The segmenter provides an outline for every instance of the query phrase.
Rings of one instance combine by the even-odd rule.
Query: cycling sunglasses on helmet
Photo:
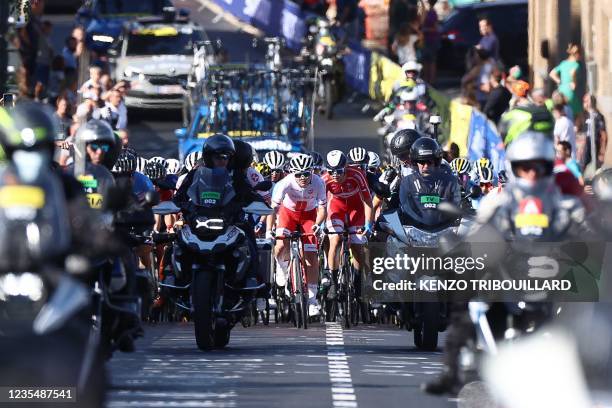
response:
[[[295,173],[295,177],[298,178],[308,178],[312,175],[312,171],[301,171],[303,172],[299,172]]]
[[[90,147],[92,151],[96,151],[100,150],[106,153],[110,150],[110,145],[101,143],[90,143],[89,146]]]

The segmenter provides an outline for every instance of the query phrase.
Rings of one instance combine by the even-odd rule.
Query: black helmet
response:
[[[442,149],[436,140],[429,137],[421,137],[412,144],[410,151],[410,158],[411,162],[415,163],[418,161],[428,160],[432,160],[436,166],[439,166],[440,164],[443,153]]]
[[[417,130],[413,129],[403,129],[396,132],[391,141],[390,145],[390,149],[392,154],[397,157],[410,152],[412,146],[417,139],[421,138],[421,134]]]
[[[145,167],[145,175],[152,180],[157,180],[166,177],[166,168],[162,163],[154,161],[149,161]]]
[[[137,157],[133,150],[134,149],[123,149],[120,153],[118,157],[112,170],[113,173],[120,174],[131,174],[136,171],[137,163]]]
[[[310,155],[313,160],[313,167],[318,168],[322,168],[324,164],[323,158],[318,152],[314,151],[310,153]]]
[[[235,153],[232,158],[232,162],[231,167],[237,170],[245,169],[249,167],[253,161],[253,150],[252,146],[248,143],[241,140],[235,140],[233,142],[235,149]]]
[[[213,167],[212,156],[216,154],[226,154],[231,157],[236,153],[236,149],[234,143],[231,138],[225,135],[221,134],[216,134],[206,139],[202,152],[204,162],[207,167]]]
[[[54,150],[54,144],[55,138],[58,133],[56,123],[51,113],[46,106],[40,103],[32,102],[17,104],[10,112],[0,107],[0,143],[5,151],[10,156],[13,151],[18,150],[36,150],[47,149],[51,158]]]

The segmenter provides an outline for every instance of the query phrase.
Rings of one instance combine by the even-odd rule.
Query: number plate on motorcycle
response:
[[[0,189],[0,207],[3,208],[26,207],[37,209],[43,208],[45,201],[45,194],[44,190],[38,187],[26,186],[6,186],[1,188]]]

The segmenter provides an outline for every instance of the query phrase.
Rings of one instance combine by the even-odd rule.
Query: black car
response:
[[[481,36],[478,25],[480,18],[487,17],[492,24],[500,44],[500,57],[506,68],[515,65],[519,65],[524,68],[527,66],[528,54],[528,0],[497,0],[456,7],[441,24],[440,31],[442,35],[442,42],[440,51],[438,55],[438,63],[441,68],[462,71],[466,68],[466,56],[470,51],[480,40]]]

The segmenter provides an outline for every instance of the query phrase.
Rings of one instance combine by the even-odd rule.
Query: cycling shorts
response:
[[[336,232],[341,232],[345,230],[345,223],[348,219],[347,227],[349,232],[355,232],[365,226],[365,215],[363,202],[357,197],[348,200],[333,198],[329,201],[327,225],[328,230]],[[354,244],[364,244],[368,241],[364,235],[350,235],[350,242]]]
[[[276,231],[276,236],[286,236],[293,232],[300,231],[306,233],[312,233],[312,228],[316,221],[317,209],[315,209],[308,211],[292,211],[283,206],[280,206],[278,212]],[[305,236],[301,238],[304,245],[304,251],[309,252],[317,252],[316,236]]]

